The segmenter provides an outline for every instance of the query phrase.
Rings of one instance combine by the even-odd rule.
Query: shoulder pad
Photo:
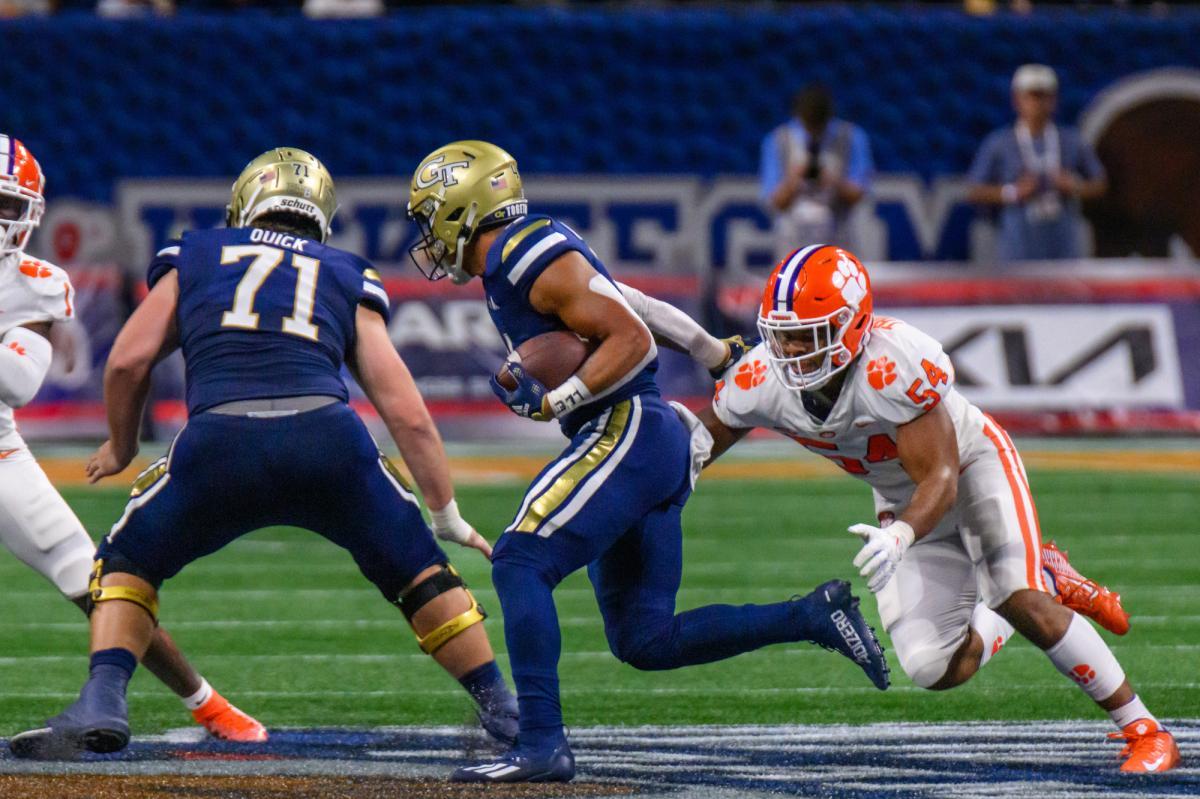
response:
[[[866,386],[867,404],[882,418],[898,423],[909,421],[936,406],[951,388],[954,378],[953,368],[940,343],[916,328],[898,320],[878,316],[872,328],[872,335],[861,356]]]
[[[23,255],[18,264],[19,285],[28,293],[29,321],[64,321],[74,316],[74,291],[66,272],[59,267],[47,261]]]
[[[565,251],[575,249],[583,250],[586,246],[577,234],[568,227],[547,216],[535,215],[515,223],[499,245],[501,249],[499,263],[509,282],[516,285],[532,281],[546,266]]]

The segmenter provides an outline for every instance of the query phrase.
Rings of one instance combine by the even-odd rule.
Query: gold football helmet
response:
[[[413,176],[407,209],[409,217],[419,226],[420,238],[410,249],[410,256],[418,269],[430,280],[438,280],[449,275],[454,284],[464,284],[472,278],[462,267],[463,250],[477,232],[527,215],[527,203],[515,160],[509,153],[497,146],[483,141],[455,141],[437,149],[423,160]]]
[[[256,219],[268,213],[292,213],[314,220],[319,227],[322,243],[327,239],[337,206],[333,180],[323,164],[313,155],[300,149],[284,147],[267,151],[250,162],[233,184],[231,202],[227,209],[226,223],[230,227],[246,227]]]

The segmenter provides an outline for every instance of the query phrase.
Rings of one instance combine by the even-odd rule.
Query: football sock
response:
[[[124,686],[131,678],[137,665],[137,659],[131,651],[123,648],[110,648],[97,651],[91,654],[89,668],[89,675],[90,679],[108,682],[119,682]]]
[[[181,700],[188,710],[193,711],[198,709],[207,702],[214,692],[208,681],[201,676],[201,684],[199,689],[194,693],[186,697],[181,697]]]
[[[502,675],[494,659],[478,667],[458,678],[461,685],[481,707],[491,707],[510,696],[509,691]]]
[[[1125,682],[1125,673],[1103,640],[1091,625],[1081,615],[1073,614],[1072,620],[1066,632],[1058,642],[1044,651],[1058,670],[1078,684],[1092,699],[1098,702],[1109,698]]]
[[[1014,628],[1005,619],[982,603],[978,603],[973,611],[970,623],[970,627],[983,639],[983,651],[979,665],[981,669],[1004,645],[1014,633]]]
[[[721,660],[771,644],[807,640],[807,632],[812,626],[805,602],[787,601],[764,605],[709,605],[671,616],[656,624],[653,619],[641,617],[633,621],[639,628],[626,635],[617,632],[618,637],[635,642],[629,646],[631,657],[623,657],[638,669],[649,670],[671,669]]]
[[[1154,715],[1150,713],[1140,698],[1136,694],[1132,700],[1118,708],[1108,712],[1111,719],[1118,728],[1123,728],[1135,721],[1142,719],[1148,719],[1154,721],[1161,729],[1161,727]]]
[[[519,717],[519,747],[531,751],[542,751],[556,747],[564,738],[557,669],[561,646],[561,637],[558,618],[552,594],[554,584],[551,578],[535,568],[506,561],[493,564],[493,582],[500,599],[505,622],[504,629],[513,679],[518,695]]]

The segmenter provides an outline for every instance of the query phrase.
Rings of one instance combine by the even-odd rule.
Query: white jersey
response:
[[[824,422],[813,416],[804,407],[800,393],[786,387],[769,366],[765,344],[758,345],[718,382],[713,404],[716,415],[729,428],[764,427],[785,434],[816,453],[830,459],[847,472],[866,481],[875,490],[877,510],[906,505],[916,486],[898,461],[896,430],[941,403],[946,407],[955,428],[962,466],[969,464],[986,446],[983,414],[954,388],[954,369],[939,342],[901,320],[875,316],[869,341],[852,368],[833,408]]]
[[[74,318],[74,290],[65,271],[49,262],[19,253],[0,260],[0,336],[17,327],[40,322],[63,322]],[[16,431],[12,408],[0,402],[0,450],[11,450],[25,445]]]

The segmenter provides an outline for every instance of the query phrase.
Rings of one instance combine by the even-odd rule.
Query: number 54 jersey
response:
[[[717,383],[713,406],[718,419],[731,428],[765,427],[787,435],[813,452],[828,458],[847,472],[868,482],[874,488],[878,510],[907,505],[915,486],[897,459],[896,428],[913,420],[942,403],[949,413],[956,432],[961,466],[965,467],[988,449],[983,413],[955,390],[953,368],[939,342],[900,320],[876,316],[865,349],[850,369],[841,392],[827,418],[822,421],[805,409],[800,393],[787,388],[769,367],[765,345],[755,347]]]
[[[189,232],[160,251],[149,266],[148,283],[152,287],[173,269],[178,273],[179,291],[177,318],[179,339],[186,365],[187,401],[189,416],[230,401],[323,394],[347,401],[349,395],[340,370],[355,341],[357,305],[366,305],[389,319],[388,299],[379,276],[368,262],[350,253],[302,237],[256,228],[231,228]]]

